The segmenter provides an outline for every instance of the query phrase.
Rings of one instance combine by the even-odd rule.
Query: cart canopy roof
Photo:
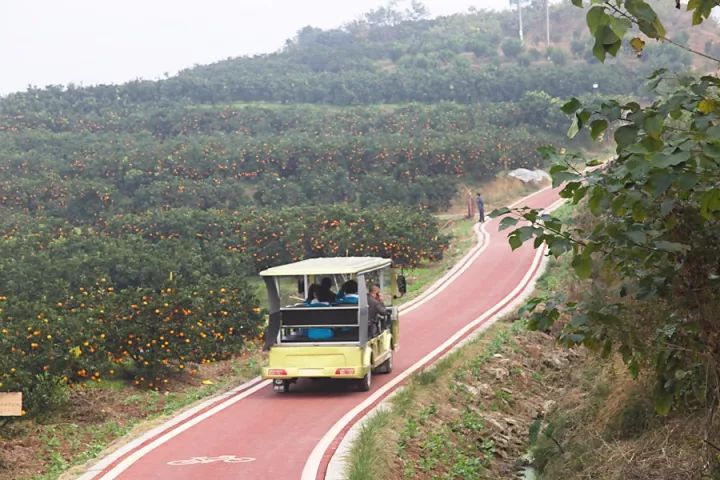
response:
[[[331,257],[329,258],[320,258],[310,259],[270,268],[260,272],[260,276],[292,276],[345,274],[356,275],[383,268],[391,265],[391,260],[379,257]]]

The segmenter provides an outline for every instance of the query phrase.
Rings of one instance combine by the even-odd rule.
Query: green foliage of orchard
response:
[[[654,369],[657,378],[656,393],[658,412],[666,414],[675,402],[697,402],[712,409],[719,399],[720,339],[718,320],[720,287],[720,80],[715,74],[699,77],[660,70],[650,77],[649,87],[656,93],[653,103],[607,101],[587,106],[573,98],[562,109],[573,118],[570,136],[585,128],[596,139],[613,129],[617,156],[601,168],[580,172],[575,166],[579,157],[574,155],[556,156],[559,161],[551,170],[555,186],[563,185],[561,196],[586,207],[593,219],[574,225],[552,215],[528,208],[514,209],[515,216],[502,218],[503,227],[516,226],[519,217],[531,223],[513,230],[508,237],[513,249],[532,239],[536,248],[545,244],[553,257],[571,253],[574,270],[580,279],[592,279],[594,294],[578,303],[566,301],[562,296],[533,299],[527,306],[534,328],[549,329],[563,314],[571,317],[560,332],[560,340],[568,345],[583,344],[607,355],[617,350],[635,376],[644,368]],[[609,3],[593,2],[587,16],[588,25],[596,40],[595,53],[600,59],[616,54],[624,37],[642,32],[645,37],[670,42],[665,29],[652,7],[641,0],[627,0]],[[692,0],[687,6],[695,25],[706,19],[716,3]],[[637,50],[645,49],[645,41],[637,36],[630,41]],[[507,209],[500,209],[495,215],[511,212]],[[588,167],[598,166],[598,162],[588,162]]]
[[[263,324],[261,311],[242,278],[231,275],[188,286],[168,278],[163,289],[131,288],[116,290],[112,281],[101,277],[95,284],[87,283],[56,303],[29,300],[12,294],[0,298],[0,380],[2,390],[26,392],[28,405],[37,405],[38,411],[27,412],[34,415],[47,406],[33,399],[34,394],[59,378],[66,382],[91,379],[98,380],[118,374],[134,376],[135,383],[160,389],[173,371],[192,370],[190,362],[200,364],[226,358],[242,350],[246,341],[257,338]]]
[[[310,106],[250,106],[211,108],[183,107],[148,112],[144,117],[110,111],[95,120],[93,130],[88,132],[84,114],[71,111],[60,129],[39,118],[41,113],[0,114],[0,154],[5,160],[0,167],[0,204],[23,212],[59,216],[77,222],[93,222],[101,215],[163,207],[223,208],[234,209],[254,203],[262,206],[351,202],[364,206],[387,202],[443,209],[455,194],[459,176],[487,177],[504,168],[535,167],[541,161],[534,149],[559,138],[548,127],[556,124],[558,100],[540,92],[530,92],[517,104],[456,105],[450,104],[339,109]],[[532,115],[526,117],[521,104],[526,103]]]
[[[392,258],[398,264],[413,267],[423,260],[440,258],[447,246],[447,238],[440,234],[437,220],[428,211],[390,206],[374,209],[372,215],[352,206],[332,205],[323,209],[296,207],[267,210],[246,210],[233,213],[215,210],[205,211],[186,209],[159,210],[138,214],[120,215],[96,226],[74,226],[63,220],[40,219],[18,214],[5,214],[0,222],[2,230],[0,282],[3,295],[24,300],[55,302],[104,276],[118,290],[144,288],[159,290],[163,288],[171,271],[176,283],[189,286],[238,274],[252,275],[268,266],[310,257],[349,255],[372,255]]]

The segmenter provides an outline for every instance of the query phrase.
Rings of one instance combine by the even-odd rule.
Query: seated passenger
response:
[[[335,299],[337,304],[358,304],[358,286],[356,280],[349,280],[343,285],[342,289],[343,295],[339,298]]]
[[[333,329],[329,328],[317,327],[312,327],[307,329],[307,337],[312,340],[324,340],[329,339],[334,337]]]
[[[321,286],[315,283],[310,285],[308,292],[308,296],[304,303],[307,306],[316,307],[329,306],[331,302],[324,302],[319,300]]]
[[[318,291],[318,299],[320,302],[324,302],[328,304],[335,302],[336,297],[335,293],[331,291],[332,283],[332,279],[329,277],[324,277],[321,281],[320,287]]]

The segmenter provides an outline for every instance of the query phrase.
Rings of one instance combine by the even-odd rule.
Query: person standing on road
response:
[[[477,192],[475,200],[477,205],[479,216],[479,222],[483,224],[485,217],[484,206],[484,202],[483,200],[480,192]]]

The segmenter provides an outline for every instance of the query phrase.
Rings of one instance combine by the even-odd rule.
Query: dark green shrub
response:
[[[65,378],[51,375],[47,371],[34,375],[30,383],[24,386],[23,390],[23,407],[29,417],[38,417],[42,418],[50,415],[56,410],[66,405],[69,399],[69,390]]]
[[[514,58],[518,57],[523,50],[523,46],[519,39],[513,38],[508,38],[503,40],[501,44],[501,48],[505,56],[509,58]]]

